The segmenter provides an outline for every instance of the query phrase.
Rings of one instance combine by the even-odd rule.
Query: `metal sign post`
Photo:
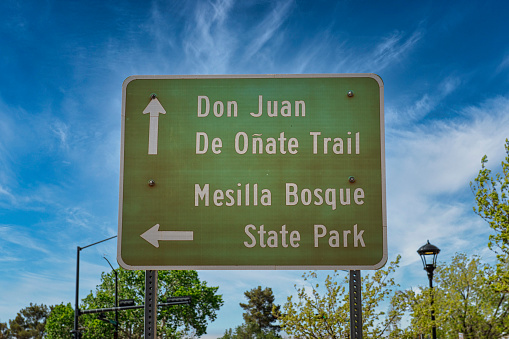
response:
[[[157,283],[157,271],[153,270],[147,270],[145,273],[145,304],[144,339],[155,339],[157,331],[157,290],[158,292]]]
[[[362,315],[361,292],[361,270],[350,270],[349,292],[350,310],[350,319],[351,339],[363,339],[362,328]]]

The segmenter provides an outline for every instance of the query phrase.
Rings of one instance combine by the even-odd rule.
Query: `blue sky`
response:
[[[403,260],[397,276],[402,287],[424,285],[427,280],[415,251],[428,239],[443,250],[439,258],[446,261],[456,252],[468,250],[490,260],[494,257],[485,247],[491,230],[472,210],[474,201],[469,185],[479,170],[481,156],[487,154],[495,171],[504,155],[504,139],[509,137],[509,6],[503,2],[469,2],[291,1],[21,1],[5,0],[0,3],[0,286],[0,322],[6,322],[30,302],[49,304],[74,301],[76,249],[117,234],[120,149],[121,85],[128,76],[142,74],[223,74],[376,73],[384,80],[385,100],[388,237],[389,260],[401,253]],[[294,291],[293,285],[302,283],[300,271],[200,271],[201,278],[220,288],[226,302],[217,319],[208,329],[212,338],[243,322],[238,302],[243,302],[243,292],[259,285],[272,287],[280,304]],[[102,257],[116,258],[115,240],[82,251],[80,293],[83,297],[99,283],[100,273],[110,268]]]

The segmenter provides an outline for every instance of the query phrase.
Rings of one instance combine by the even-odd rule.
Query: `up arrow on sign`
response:
[[[158,122],[159,114],[166,114],[166,112],[157,98],[153,95],[152,99],[143,112],[143,114],[149,113],[150,115],[149,141],[148,152],[149,155],[157,155],[158,135]]]

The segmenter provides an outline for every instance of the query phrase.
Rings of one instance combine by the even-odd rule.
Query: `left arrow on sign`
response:
[[[159,246],[159,241],[192,241],[194,235],[193,231],[159,231],[160,224],[156,224],[148,230],[142,234],[141,233],[141,237],[158,249]]]
[[[157,98],[153,97],[143,112],[143,114],[150,113],[149,141],[148,154],[157,154],[158,134],[158,122],[159,114],[166,114],[166,112]]]

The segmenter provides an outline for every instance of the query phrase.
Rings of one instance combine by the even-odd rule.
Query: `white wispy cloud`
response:
[[[217,74],[226,73],[231,60],[231,55],[235,52],[237,35],[230,29],[227,23],[234,3],[229,0],[219,0],[198,4],[195,9],[193,20],[186,25],[185,34],[183,41],[183,47],[189,64],[193,73]]]
[[[506,55],[503,59],[501,63],[498,66],[496,70],[497,73],[501,72],[509,68],[509,55]]]
[[[403,131],[389,130],[387,134],[387,171],[388,213],[390,248],[397,253],[401,253],[406,263],[417,261],[414,251],[430,236],[437,242],[449,243],[451,248],[467,248],[484,253],[490,230],[487,224],[473,214],[472,207],[475,203],[473,199],[465,201],[465,197],[469,195],[469,182],[474,179],[480,168],[480,159],[486,153],[496,164],[504,155],[503,141],[509,136],[509,102],[507,98],[499,97],[465,109],[461,112],[462,116],[454,120],[433,121],[427,125],[416,125]]]
[[[292,51],[283,65],[278,65],[284,69],[289,68],[291,73],[375,73],[382,74],[386,69],[397,65],[405,61],[414,49],[418,46],[425,34],[424,28],[420,27],[410,32],[395,32],[377,37],[374,43],[356,44],[352,39],[333,33],[329,26],[340,25],[340,23],[330,23],[327,27],[316,32],[313,37],[303,43],[299,49]]]
[[[392,65],[401,62],[401,58],[407,53],[419,42],[423,35],[423,30],[420,28],[408,35],[401,32],[395,32],[388,36],[383,38],[381,42],[377,44],[373,51],[371,52],[368,60],[366,60],[369,68],[376,69],[383,69],[390,65]]]
[[[58,189],[51,185],[42,185],[31,188],[27,190],[23,188],[22,192],[13,191],[13,189],[9,187],[0,185],[0,208],[7,210],[16,211],[17,209],[21,213],[24,211],[42,211],[45,206],[55,206],[55,200],[46,200],[59,195]],[[17,187],[16,182],[12,186]]]
[[[52,124],[51,127],[51,131],[56,135],[60,142],[60,146],[64,149],[69,149],[68,140],[69,129],[68,125],[58,120]]]
[[[241,73],[331,73],[381,72],[386,68],[400,64],[421,41],[425,34],[424,25],[420,25],[413,31],[397,31],[381,34],[374,42],[366,40],[362,46],[334,32],[334,25],[341,26],[339,22],[324,22],[322,27],[313,27],[297,48],[289,45],[288,35],[296,33],[288,29],[293,11],[298,9],[294,0],[279,1],[267,4],[264,11],[257,11],[254,24],[245,26],[235,14],[240,5],[230,0],[215,0],[204,2],[200,2],[193,6],[180,5],[164,6],[158,2],[154,2],[148,18],[140,27],[154,40],[150,45],[120,45],[118,41],[110,40],[105,48],[106,60],[115,60],[108,67],[124,74],[218,74]],[[135,38],[139,33],[132,26],[126,30]],[[183,31],[174,30],[178,23],[182,23]],[[243,3],[248,9],[255,4]],[[140,62],[140,60],[150,60],[150,62]]]
[[[235,16],[235,9],[236,3],[230,0],[218,0],[196,4],[191,19],[186,22],[182,44],[186,64],[182,66],[189,74],[221,74],[251,71],[253,59],[257,64],[263,60],[272,60],[276,58],[279,48],[269,48],[269,46],[276,45],[275,40],[282,41],[283,33],[280,29],[287,19],[294,4],[293,0],[277,2],[269,5],[270,9],[261,15],[256,25],[246,28]],[[265,64],[265,69],[269,66]]]
[[[90,229],[94,228],[94,225],[91,221],[92,215],[87,211],[82,208],[78,207],[71,207],[65,209],[64,215],[66,223],[70,226],[81,228]]]
[[[19,257],[15,256],[2,255],[0,258],[0,262],[5,263],[15,263],[24,261]]]
[[[34,250],[47,254],[51,253],[47,248],[41,245],[41,241],[35,237],[27,231],[23,230],[24,228],[13,225],[0,225],[0,238],[4,241],[18,246],[22,248]]]
[[[7,185],[11,182],[15,176],[15,169],[13,165],[13,159],[15,155],[15,150],[11,149],[16,145],[16,119],[17,113],[12,108],[5,104],[2,97],[0,95],[0,170],[0,183]]]
[[[9,293],[3,293],[0,297],[0,314],[11,314],[17,311],[30,305],[30,303],[50,305],[60,304],[62,301],[62,293],[72,294],[72,286],[68,280],[62,279],[59,275],[45,273],[21,272],[17,272],[16,284],[6,284],[5,281],[0,281],[0,288],[5,291],[9,291]],[[9,320],[7,319],[0,319],[1,322]],[[39,297],[34,300],[34,295]]]
[[[262,48],[274,37],[288,17],[290,13],[291,9],[294,4],[294,0],[290,0],[282,2],[278,2],[269,14],[262,20],[259,23],[249,34],[251,38],[245,48],[244,59],[250,60],[261,51]]]
[[[327,30],[318,32],[312,44],[313,49],[309,51],[303,49],[297,52],[300,54],[314,55],[313,62],[308,62],[312,67],[320,69],[329,69],[325,72],[348,73],[375,73],[380,74],[387,69],[398,65],[405,61],[414,49],[421,43],[426,31],[424,25],[420,25],[415,30],[407,32],[405,31],[398,31],[389,33],[385,33],[369,41],[360,42],[356,41],[336,35],[337,36],[327,34]]]
[[[434,87],[432,93],[423,93],[415,102],[405,105],[398,102],[399,106],[398,107],[392,106],[387,106],[386,122],[389,127],[393,128],[397,128],[402,125],[406,125],[414,123],[426,117],[438,107],[447,97],[461,86],[462,80],[455,76],[449,76],[438,83],[436,87]]]
[[[5,200],[7,200],[8,203],[12,203],[14,202],[16,198],[15,197],[9,190],[5,188],[0,185],[0,201]]]

